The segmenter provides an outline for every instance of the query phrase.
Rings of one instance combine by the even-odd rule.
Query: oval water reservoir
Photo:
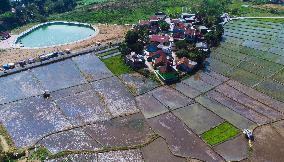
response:
[[[82,40],[95,35],[97,30],[90,25],[88,24],[75,23],[63,22],[48,22],[34,27],[23,33],[17,38],[15,42],[16,46],[31,48],[36,48],[45,47],[56,46],[60,45],[67,44],[81,40]]]

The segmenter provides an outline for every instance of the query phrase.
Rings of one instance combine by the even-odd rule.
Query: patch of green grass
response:
[[[38,22],[34,22],[36,23],[30,23],[20,27],[16,28],[11,31],[11,33],[17,35],[25,31],[38,24],[40,23]]]
[[[230,15],[239,16],[253,16],[257,17],[266,16],[276,16],[283,15],[283,12],[275,12],[274,10],[262,8],[256,8],[252,2],[243,2],[239,0],[233,0],[233,4],[232,2],[229,6],[229,11]],[[244,4],[249,5],[248,7],[243,7]]]
[[[31,153],[31,155],[29,157],[30,160],[38,160],[42,161],[46,160],[49,155],[51,155],[51,154],[46,148],[42,147],[38,148],[37,149],[37,150]]]
[[[140,69],[136,71],[145,77],[148,78],[153,81],[160,85],[161,81],[159,79],[156,75],[156,74],[151,72],[147,69]]]
[[[122,59],[121,55],[119,55],[106,59],[104,59],[102,60],[108,68],[112,73],[118,76],[119,75],[131,72],[132,70],[131,68],[126,65],[125,64],[123,58]]]
[[[91,23],[101,23],[124,24],[129,24],[136,23],[142,19],[147,19],[157,11],[163,11],[171,15],[176,15],[182,13],[182,7],[190,7],[192,3],[200,0],[189,1],[183,0],[178,1],[172,0],[163,1],[165,0],[156,0],[142,1],[130,0],[126,1],[122,0],[116,0],[115,3],[109,2],[104,2],[103,4],[99,4],[93,5],[93,4],[80,7],[74,10],[67,13],[50,15],[49,20],[56,20],[75,21]]]
[[[247,60],[242,62],[238,67],[241,68],[241,69],[254,74],[258,76],[263,77],[265,78],[274,74],[278,72],[282,69],[284,68],[284,66],[271,61],[267,61],[266,59],[261,58],[257,56],[253,56],[252,53],[254,52],[250,52],[248,55]],[[275,55],[271,55],[271,59],[275,58]],[[269,57],[268,55],[267,57]]]
[[[201,135],[202,139],[206,141],[208,144],[212,146],[225,141],[237,135],[240,131],[238,129],[228,122],[225,122],[206,132]]]

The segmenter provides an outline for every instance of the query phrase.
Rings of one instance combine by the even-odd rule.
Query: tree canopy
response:
[[[159,21],[159,25],[162,31],[168,31],[170,28],[170,26],[167,22],[163,21]]]
[[[138,28],[140,29],[132,30],[128,31],[125,37],[125,45],[122,45],[120,49],[121,49],[122,53],[127,54],[128,54],[133,51],[133,52],[140,53],[143,51],[144,47],[144,45],[148,43],[148,35],[147,30],[143,28]]]
[[[202,0],[200,5],[197,10],[201,15],[206,16],[216,16],[218,17],[227,10],[228,5],[232,3],[232,0]]]
[[[1,0],[0,5],[0,14],[2,14],[3,13],[11,10],[11,5],[10,0]]]
[[[15,1],[5,0],[1,0],[0,9],[0,21],[4,22],[0,28],[2,29],[0,30],[6,29],[6,30],[31,22],[40,22],[45,21],[47,16],[54,13],[60,13],[64,12],[69,11],[75,8],[76,4],[76,0],[27,0]],[[12,12],[12,8],[14,8],[14,12]]]
[[[196,7],[192,9],[198,14],[198,16],[202,18],[202,22],[208,27],[211,27],[219,23],[221,15],[228,10],[228,5],[232,3],[232,0],[202,0],[199,5],[195,6]]]

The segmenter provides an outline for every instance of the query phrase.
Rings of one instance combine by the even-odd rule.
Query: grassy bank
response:
[[[145,19],[152,15],[158,11],[163,11],[170,15],[182,13],[182,7],[191,6],[196,0],[191,1],[183,0],[178,1],[170,0],[156,1],[158,0],[138,0],[140,1],[132,0],[127,1],[121,0],[117,0],[115,3],[111,2],[103,2],[98,4],[92,5],[87,5],[83,7],[78,8],[75,10],[67,13],[59,14],[54,15],[50,16],[49,20],[61,20],[76,21],[92,23],[113,23],[118,24],[133,23],[137,23],[137,21],[141,19]]]
[[[36,22],[34,23],[30,23],[26,25],[16,28],[11,31],[11,33],[17,35],[33,27],[34,26],[39,24],[39,21],[38,23]]]
[[[91,23],[107,23],[120,24],[137,23],[137,21],[141,19],[145,19],[152,15],[158,11],[163,11],[172,17],[175,15],[178,15],[183,12],[190,12],[192,6],[197,5],[200,0],[190,0],[192,1],[182,0],[178,1],[172,0],[131,0],[127,1],[121,0],[104,1],[92,0],[83,0],[86,5],[77,8],[73,11],[66,13],[60,14],[56,14],[49,17],[49,20],[58,20],[75,21]],[[225,11],[237,16],[284,16],[283,12],[275,12],[271,9],[263,9],[257,8],[251,3],[247,3],[241,2],[237,0],[233,0],[233,4],[229,5],[228,11]],[[247,7],[241,6],[245,4],[249,6]]]
[[[112,58],[104,59],[102,60],[110,71],[114,74],[118,76],[122,74],[128,73],[132,71],[127,65],[125,65],[123,58],[122,59],[121,55],[117,55],[119,56],[110,57]]]

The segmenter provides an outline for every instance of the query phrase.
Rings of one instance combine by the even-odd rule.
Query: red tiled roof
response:
[[[162,55],[160,56],[166,57],[166,54],[161,50],[159,50],[155,53],[160,55]]]
[[[182,33],[174,33],[173,35],[173,39],[183,39],[184,38],[184,34]]]
[[[175,24],[175,28],[180,29],[185,29],[186,28],[185,24],[178,19],[172,19],[171,22]]]
[[[185,34],[190,35],[195,35],[197,31],[195,30],[197,29],[187,29],[185,32]]]
[[[160,19],[156,16],[152,16],[151,15],[150,20],[154,21],[158,21]]]
[[[183,58],[178,59],[178,57],[176,61],[177,65],[184,64],[188,64],[189,62],[189,60],[185,57],[181,57]]]
[[[169,36],[154,35],[153,34],[150,38],[150,41],[153,42],[157,42],[162,43],[169,42],[170,38]]]
[[[166,63],[158,68],[160,73],[172,72],[171,71],[172,69],[171,64],[168,60]]]
[[[167,71],[167,66],[166,65],[164,66],[159,67],[159,72],[162,73],[166,73]]]
[[[186,27],[184,23],[180,22],[176,24],[176,27],[179,29],[185,29]]]
[[[141,20],[139,23],[139,25],[149,25],[150,23],[150,21],[146,20]]]
[[[158,52],[151,52],[149,53],[149,57],[152,57],[159,54],[161,56],[165,56],[166,58],[166,54],[161,50],[156,51]]]
[[[165,53],[161,50],[158,50],[158,51],[154,53],[150,53],[149,56],[149,57],[153,57],[157,55],[159,55],[159,57],[155,58],[154,63],[155,65],[159,65],[162,64],[162,65],[166,63],[167,61],[167,57]]]
[[[165,54],[164,55],[160,55],[160,57],[155,59],[154,65],[155,63],[155,65],[158,64],[165,64],[167,62],[167,58]]]
[[[193,68],[194,66],[194,65],[189,63],[189,59],[185,57],[183,57],[179,59],[177,58],[176,62],[177,66],[182,65],[180,64],[184,64],[190,68]]]
[[[200,36],[200,37],[204,35],[200,32],[198,31],[196,31],[195,35]]]

